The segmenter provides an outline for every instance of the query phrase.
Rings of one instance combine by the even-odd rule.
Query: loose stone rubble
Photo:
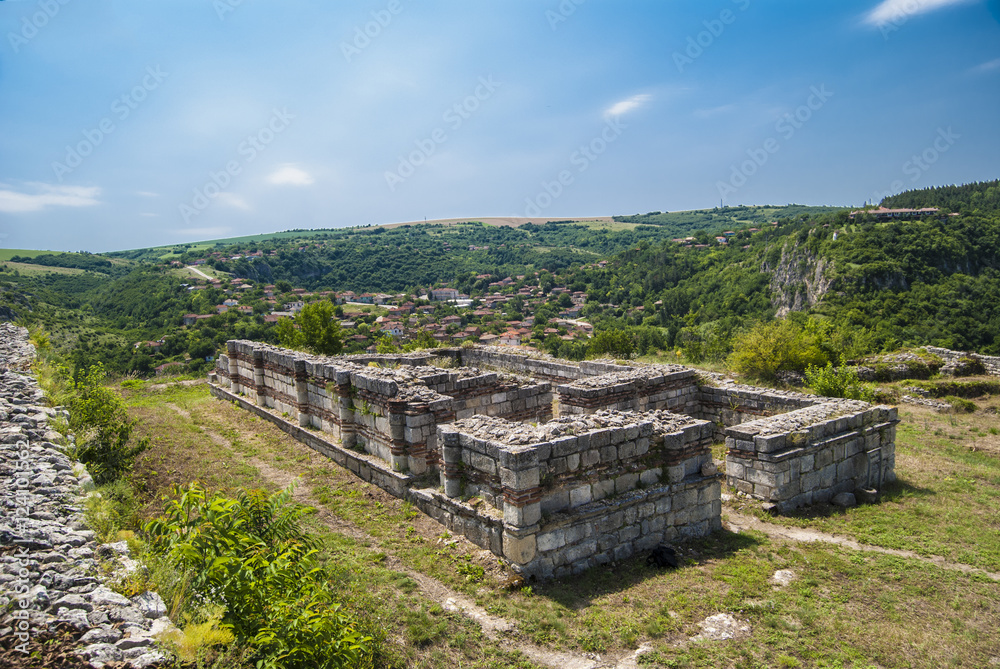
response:
[[[100,546],[84,522],[80,504],[89,478],[79,463],[74,464],[60,446],[61,436],[49,428],[49,421],[61,411],[47,406],[35,379],[27,374],[34,354],[25,330],[6,323],[0,325],[0,521],[0,637],[25,650],[29,639],[66,622],[80,632],[78,655],[96,667],[123,661],[133,667],[150,667],[166,659],[156,648],[153,636],[172,627],[163,600],[151,591],[129,599],[108,588],[98,568],[99,559],[121,567],[129,552],[126,541]]]
[[[318,357],[243,340],[230,342],[209,376],[213,394],[254,412],[365,479],[408,501],[452,530],[506,559],[517,573],[538,578],[561,577],[629,557],[665,541],[702,536],[721,527],[721,479],[711,455],[711,444],[725,442],[727,484],[782,511],[860,490],[875,491],[894,478],[895,408],[754,387],[676,365],[624,365],[609,361],[569,362],[486,347],[439,349],[406,355]]]

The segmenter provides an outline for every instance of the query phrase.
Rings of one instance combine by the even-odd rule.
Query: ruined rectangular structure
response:
[[[318,357],[247,341],[231,341],[211,377],[214,395],[239,402],[365,479],[411,502],[450,529],[505,558],[517,572],[541,578],[566,575],[629,556],[675,538],[702,536],[721,527],[720,481],[710,454],[712,443],[726,443],[726,478],[728,485],[784,509],[829,499],[838,492],[879,487],[893,478],[896,410],[862,403],[738,385],[675,365],[625,365],[609,362],[574,363],[490,348],[441,349],[409,355]]]

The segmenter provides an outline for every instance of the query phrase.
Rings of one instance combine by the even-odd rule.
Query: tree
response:
[[[305,347],[314,353],[322,355],[336,355],[342,352],[343,345],[342,334],[340,324],[334,317],[334,307],[329,301],[317,301],[306,304],[296,317],[296,323],[299,325]]]
[[[275,284],[275,289],[281,293],[286,293],[292,291],[293,288],[291,283],[286,280],[278,280]]]
[[[635,343],[632,336],[628,332],[614,328],[598,332],[590,341],[587,352],[589,357],[597,357],[607,355],[612,355],[617,358],[629,359],[635,355]]]

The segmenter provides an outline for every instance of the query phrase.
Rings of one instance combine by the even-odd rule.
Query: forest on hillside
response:
[[[150,373],[154,360],[132,342],[163,339],[162,353],[208,355],[229,337],[274,340],[273,326],[264,322],[261,284],[278,282],[301,288],[401,293],[446,283],[474,297],[497,290],[488,284],[506,276],[527,275],[523,283],[540,286],[544,297],[554,285],[587,293],[582,315],[601,333],[625,332],[639,353],[680,350],[690,361],[726,359],[737,337],[755,323],[772,322],[779,314],[828,339],[856,342],[851,351],[876,351],[927,345],[997,354],[1000,350],[1000,210],[995,205],[999,184],[992,182],[903,193],[883,202],[887,206],[940,206],[963,213],[958,216],[880,222],[871,217],[848,218],[847,210],[802,213],[763,224],[722,226],[733,231],[723,244],[702,230],[695,233],[702,244],[677,243],[655,225],[634,225],[612,230],[561,221],[513,228],[470,223],[445,227],[428,225],[354,229],[348,233],[301,239],[284,238],[225,246],[211,262],[228,277],[243,277],[259,283],[247,297],[254,306],[251,318],[219,313],[194,328],[181,328],[184,313],[210,314],[226,295],[218,288],[189,292],[184,278],[161,261],[104,265],[101,256],[56,253],[50,262],[87,264],[89,270],[72,276],[58,273],[25,275],[0,267],[0,317],[44,325],[81,365],[99,360],[116,372]],[[585,348],[553,340],[544,347],[555,354],[579,357]],[[192,250],[182,260],[191,261],[199,254]],[[549,318],[563,308],[553,304]],[[258,250],[257,258],[241,257]]]

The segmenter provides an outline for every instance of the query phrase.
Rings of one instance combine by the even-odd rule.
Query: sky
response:
[[[431,219],[523,216],[559,219],[757,204],[861,205],[901,190],[1000,178],[1000,0],[504,0],[482,1],[388,0],[341,2],[298,0],[0,0],[0,247],[100,252],[301,228],[327,228]]]

